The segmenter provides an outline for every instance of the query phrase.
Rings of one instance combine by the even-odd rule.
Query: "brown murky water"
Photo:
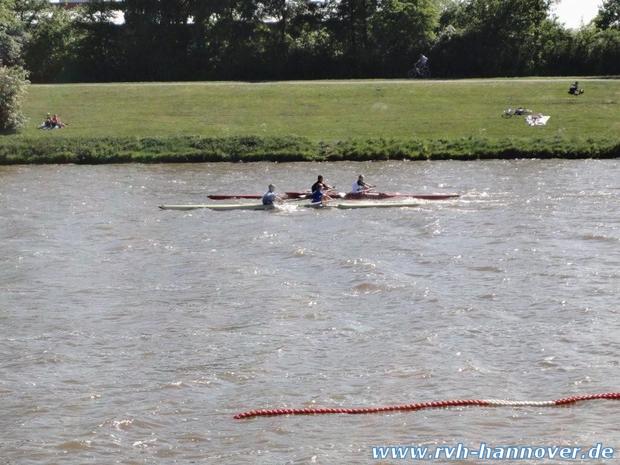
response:
[[[0,464],[333,464],[394,463],[372,459],[370,446],[402,444],[523,444],[620,446],[620,402],[596,401],[565,408],[465,408],[354,416],[281,417],[236,421],[233,414],[254,408],[366,406],[460,398],[553,399],[583,392],[620,391],[620,161],[521,161],[337,164],[233,164],[0,167]],[[384,191],[461,192],[461,200],[423,203],[419,208],[378,210],[179,212],[157,210],[161,203],[205,203],[208,192],[262,192],[270,181],[283,190],[307,189],[319,173],[346,190],[361,171]]]

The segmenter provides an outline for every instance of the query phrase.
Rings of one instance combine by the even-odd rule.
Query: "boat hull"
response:
[[[236,199],[253,200],[261,199],[263,196],[259,194],[212,194],[207,196],[210,200],[215,200],[219,201],[224,200],[232,200]],[[303,199],[310,198],[311,194],[307,193],[295,192],[286,192],[282,197],[285,199]]]
[[[350,209],[373,208],[395,208],[416,207],[420,204],[416,202],[367,202],[359,201],[357,202],[345,202],[339,203],[335,206],[340,209]]]
[[[260,199],[263,197],[259,194],[237,194],[239,195],[232,194],[228,195],[224,194],[226,195],[208,195],[207,197],[212,200],[220,200],[243,199]]]
[[[205,204],[203,205],[162,205],[158,207],[163,210],[179,210],[184,211],[202,209],[207,209],[219,211],[242,210],[272,210],[276,208],[274,205],[251,204]]]
[[[455,193],[438,193],[424,194],[389,192],[364,192],[360,193],[347,193],[327,194],[332,197],[337,198],[343,198],[347,200],[377,200],[401,198],[411,198],[423,200],[446,200],[460,197],[460,195]],[[229,195],[208,195],[208,199],[215,200],[246,199],[259,199],[263,197],[258,194],[240,194],[238,195],[233,194]],[[292,192],[285,192],[283,197],[286,199],[305,199],[310,198],[311,194],[307,192]]]
[[[461,195],[452,193],[448,194],[417,194],[399,193],[377,192],[363,192],[361,193],[347,193],[344,198],[348,200],[369,200],[374,199],[379,200],[397,198],[412,198],[424,200],[444,200],[452,198],[457,198]]]
[[[410,201],[391,201],[381,202],[357,201],[355,202],[340,202],[318,203],[298,203],[297,205],[303,208],[326,209],[334,208],[345,209],[380,208],[393,208],[416,207],[420,204],[416,202]],[[186,211],[202,209],[208,209],[218,211],[247,210],[275,210],[279,208],[273,205],[251,204],[197,204],[191,205],[160,205],[159,208],[163,210],[169,210]]]

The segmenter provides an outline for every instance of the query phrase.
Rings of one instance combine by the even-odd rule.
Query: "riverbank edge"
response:
[[[490,139],[475,137],[452,139],[385,139],[381,138],[355,139],[327,142],[317,142],[301,137],[263,137],[257,136],[216,138],[196,136],[155,137],[76,138],[13,138],[7,141],[0,140],[0,165],[31,164],[77,164],[239,162],[359,161],[404,160],[460,160],[532,158],[605,159],[620,157],[620,140],[549,138],[518,138]]]

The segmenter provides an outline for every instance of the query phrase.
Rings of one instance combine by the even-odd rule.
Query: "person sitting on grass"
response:
[[[580,95],[584,93],[584,90],[581,88],[579,88],[579,85],[577,81],[575,81],[569,88],[569,89],[568,93],[572,95]]]
[[[48,113],[45,120],[38,128],[46,130],[61,129],[67,126],[65,122],[64,124],[56,113],[52,116]]]
[[[51,121],[52,121],[52,128],[59,129],[61,129],[65,127],[67,125],[61,121],[60,117],[56,114],[54,114]]]
[[[50,113],[48,113],[45,120],[38,128],[41,129],[53,129],[53,127],[52,118]]]

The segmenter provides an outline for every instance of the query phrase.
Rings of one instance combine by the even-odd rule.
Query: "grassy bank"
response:
[[[323,160],[406,159],[552,157],[620,157],[620,80],[580,80],[587,93],[578,97],[567,95],[570,78],[562,79],[473,80],[455,81],[343,81],[275,83],[189,83],[80,85],[33,85],[25,106],[31,124],[21,134],[0,136],[0,163],[80,163],[186,161]],[[546,127],[529,128],[521,117],[505,119],[500,116],[507,106],[522,106],[552,116]],[[64,130],[43,131],[35,129],[47,112],[58,113],[70,125]]]

